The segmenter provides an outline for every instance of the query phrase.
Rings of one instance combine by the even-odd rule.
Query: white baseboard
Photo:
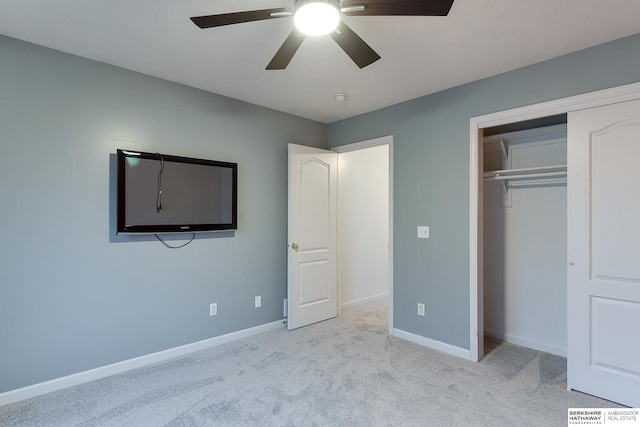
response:
[[[535,340],[525,338],[510,334],[498,332],[491,330],[485,329],[484,334],[488,337],[501,341],[545,352],[564,357],[567,358],[567,348]]]
[[[148,365],[164,361],[181,356],[268,331],[284,327],[282,319],[274,322],[238,331],[215,337],[142,356],[70,375],[6,392],[0,394],[0,406],[5,405],[85,383]]]
[[[470,352],[469,350],[454,346],[446,343],[421,336],[395,328],[393,335],[396,337],[401,338],[414,343],[439,351],[455,356],[470,360]]]
[[[342,308],[346,308],[360,305],[376,301],[382,299],[389,297],[388,296],[388,291],[383,293],[364,298],[344,303],[342,303]]]

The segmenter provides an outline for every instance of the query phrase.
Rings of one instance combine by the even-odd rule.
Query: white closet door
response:
[[[568,121],[568,309],[568,387],[633,407],[640,407],[640,100],[569,113]]]

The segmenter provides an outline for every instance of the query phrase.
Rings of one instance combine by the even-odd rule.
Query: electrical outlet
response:
[[[255,299],[255,308],[260,308],[261,306],[261,296],[256,296]]]
[[[217,303],[211,303],[210,306],[210,316],[216,316],[217,314]]]
[[[422,303],[418,303],[417,306],[417,314],[420,316],[425,316],[425,305]]]

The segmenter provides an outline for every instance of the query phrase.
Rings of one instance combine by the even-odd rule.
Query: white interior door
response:
[[[568,329],[568,387],[633,407],[640,407],[640,100],[636,100],[569,113],[568,119]]]
[[[289,168],[288,193],[288,329],[294,329],[337,316],[337,153],[289,143],[288,150]]]

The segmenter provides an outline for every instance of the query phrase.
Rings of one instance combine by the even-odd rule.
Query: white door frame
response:
[[[390,335],[393,335],[393,240],[393,136],[391,135],[374,139],[338,146],[331,149],[338,153],[354,151],[380,146],[388,145],[388,158],[389,170],[388,168],[389,187],[388,191],[389,197],[389,211],[388,215],[389,221],[388,229],[389,235],[389,261],[388,259],[389,266],[388,289],[389,321],[388,330]],[[338,275],[338,312],[340,315],[341,309],[342,283]],[[338,242],[338,271],[340,271],[340,244]],[[338,234],[338,241],[340,242],[340,232]]]
[[[477,363],[484,355],[483,294],[483,238],[482,197],[483,191],[482,168],[482,130],[486,128],[555,115],[621,102],[640,99],[640,82],[546,102],[476,117],[470,118],[470,190],[469,195],[470,217],[470,351],[469,359]]]

